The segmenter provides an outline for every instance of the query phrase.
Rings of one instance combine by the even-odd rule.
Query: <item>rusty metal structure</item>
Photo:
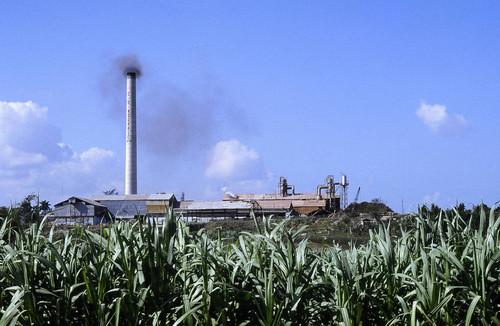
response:
[[[340,187],[340,197],[341,199],[340,206],[343,211],[348,205],[348,188],[349,184],[347,180],[347,178],[345,174],[342,174],[340,183],[338,186],[339,189]]]
[[[341,194],[336,192],[336,186],[341,184],[334,182],[334,177],[330,175],[325,178],[324,184],[318,185],[315,193],[296,193],[295,186],[289,185],[286,178],[280,177],[278,185],[278,190],[276,194],[234,194],[226,193],[221,200],[231,202],[245,202],[251,204],[253,211],[257,213],[278,215],[279,216],[292,214],[299,215],[327,214],[339,211],[341,204]]]

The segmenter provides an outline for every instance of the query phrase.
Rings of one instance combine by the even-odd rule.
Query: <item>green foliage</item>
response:
[[[112,188],[114,189],[111,189],[103,191],[103,194],[106,195],[118,195],[118,190],[117,192],[116,188]]]
[[[379,197],[377,198],[373,198],[371,201],[371,203],[378,204],[382,203],[385,204],[385,202]]]
[[[0,206],[0,218],[5,218],[9,216],[12,219],[16,219],[15,223],[17,227],[21,227],[21,225],[26,224],[37,223],[47,214],[51,211],[50,204],[47,200],[40,201],[38,195],[30,194],[25,197],[21,203],[12,205],[10,207]]]
[[[361,214],[368,214],[372,217],[376,219],[380,219],[383,215],[388,214],[393,212],[391,208],[390,208],[379,198],[375,198],[370,202],[354,203],[354,202],[349,205],[345,210],[349,215],[354,216],[358,216]]]
[[[23,231],[12,227],[13,211],[4,219],[0,228],[0,325],[500,325],[500,220],[493,210],[480,209],[477,226],[472,216],[463,216],[461,207],[448,212],[422,208],[417,215],[399,224],[397,233],[394,225],[379,225],[379,229],[370,231],[370,239],[366,244],[343,249],[336,245],[318,250],[310,249],[307,239],[298,240],[305,227],[289,228],[290,220],[280,220],[276,223],[270,218],[255,219],[257,232],[241,233],[235,242],[226,242],[220,231],[215,238],[210,238],[203,229],[193,234],[184,222],[169,211],[163,224],[120,222],[94,232],[87,228],[79,228],[66,232],[63,237],[54,237],[54,228],[44,232],[44,221]]]

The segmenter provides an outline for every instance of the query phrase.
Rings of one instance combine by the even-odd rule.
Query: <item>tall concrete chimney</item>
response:
[[[137,194],[137,148],[136,125],[136,72],[127,72],[127,105],[126,128],[126,149],[125,172],[125,195]]]

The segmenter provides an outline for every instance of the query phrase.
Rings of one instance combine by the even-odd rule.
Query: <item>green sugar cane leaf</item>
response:
[[[191,308],[182,315],[172,326],[176,326],[181,324],[184,320],[192,315],[201,308],[203,307],[203,304],[199,304]]]
[[[478,294],[472,301],[470,305],[469,306],[466,317],[465,326],[471,325],[470,324],[471,320],[476,306],[479,301],[481,298]]]
[[[341,310],[342,319],[345,325],[351,325],[351,322],[347,308],[343,307]]]
[[[492,316],[492,321],[493,321],[495,325],[500,326],[500,319],[494,316],[493,318]]]
[[[404,314],[409,314],[409,312],[408,307],[406,303],[402,297],[398,295],[397,297],[396,297],[398,301],[399,301],[402,308]]]
[[[418,309],[418,303],[417,301],[413,301],[412,306],[411,316],[411,320],[410,325],[412,326],[416,326],[417,324],[417,318],[416,314]]]
[[[120,324],[120,314],[121,302],[121,298],[118,298],[115,302],[115,326],[119,326]]]
[[[440,303],[430,312],[430,315],[432,315],[436,314],[452,299],[453,295],[454,294],[449,294],[449,295],[442,299]]]
[[[23,296],[24,298],[25,290],[18,290],[13,296],[9,305],[3,312],[2,318],[0,318],[0,326],[13,325],[17,325],[18,319],[22,313],[22,311],[20,311],[20,307],[23,305],[24,301]]]

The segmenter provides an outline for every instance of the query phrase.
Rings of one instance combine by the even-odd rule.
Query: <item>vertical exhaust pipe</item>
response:
[[[127,72],[127,105],[126,128],[126,149],[125,172],[125,195],[137,194],[137,148],[136,125],[136,72]]]

